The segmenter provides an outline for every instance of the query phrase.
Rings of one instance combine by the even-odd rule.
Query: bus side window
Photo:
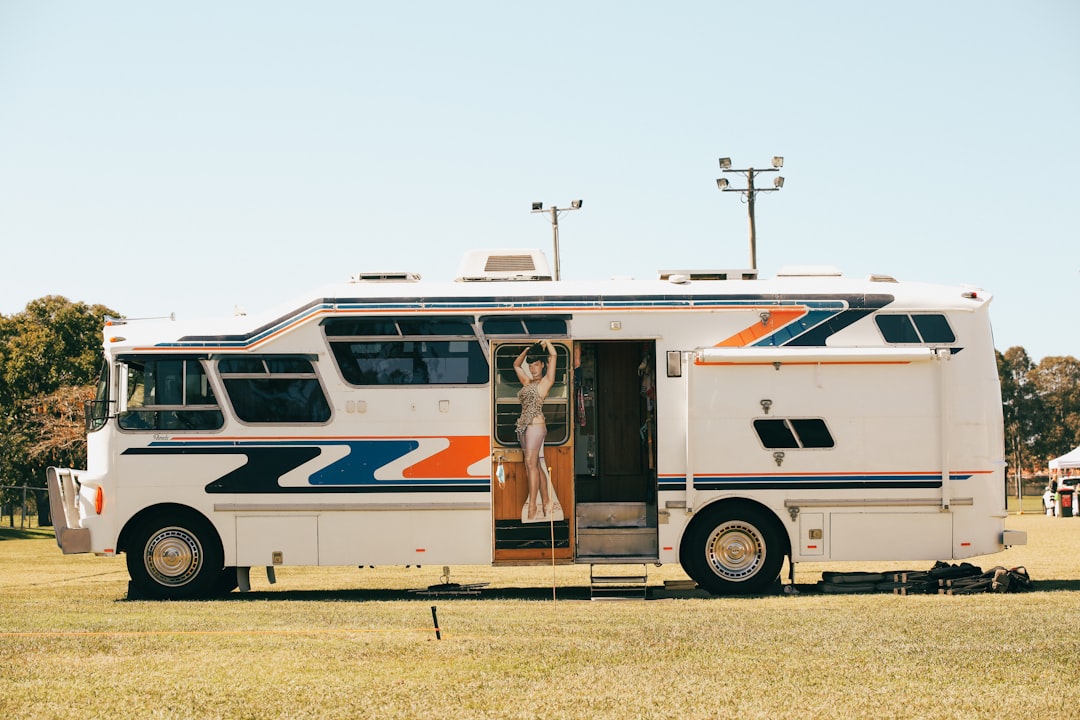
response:
[[[957,339],[945,315],[930,313],[922,314],[880,314],[875,317],[875,321],[885,341],[892,344],[952,344]]]
[[[288,356],[246,357],[220,359],[218,366],[229,400],[238,418],[248,423],[322,423],[331,419],[330,407],[311,361],[302,357]]]
[[[330,318],[323,321],[323,330],[342,378],[353,387],[372,387],[396,385],[481,385],[487,382],[489,369],[486,356],[471,324],[471,317],[418,317],[400,318],[386,317],[382,318]]]
[[[202,361],[195,359],[160,358],[123,358],[121,362],[126,373],[127,398],[125,411],[118,413],[118,423],[121,428],[129,430],[213,430],[223,427],[223,416],[207,380]],[[198,388],[199,392],[184,391],[191,388]]]

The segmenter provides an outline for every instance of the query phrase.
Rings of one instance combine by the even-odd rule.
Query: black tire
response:
[[[173,600],[209,598],[219,591],[224,570],[224,556],[220,540],[214,528],[205,518],[193,512],[179,513],[157,513],[141,521],[135,528],[126,551],[127,568],[136,594],[141,597]]]
[[[782,528],[767,510],[745,503],[723,503],[705,511],[693,520],[683,538],[680,550],[680,563],[689,576],[697,582],[698,586],[713,594],[722,595],[762,594],[778,579],[787,549],[787,544]]]
[[[222,572],[215,588],[215,594],[220,595],[226,595],[230,593],[238,587],[237,571],[237,567],[225,567]]]

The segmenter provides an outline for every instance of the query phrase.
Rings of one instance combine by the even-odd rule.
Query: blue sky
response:
[[[741,268],[749,265],[746,208],[735,194],[717,191],[718,156],[730,156],[737,167],[766,167],[774,154],[785,156],[783,191],[758,195],[758,267],[764,277],[789,264],[833,264],[851,276],[885,272],[902,279],[977,285],[992,292],[997,347],[1024,346],[1033,357],[1080,354],[1076,305],[1080,292],[1080,142],[1080,2],[1032,2],[610,2],[84,2],[1,0],[0,13],[0,313],[11,315],[44,294],[104,304],[127,316],[202,317],[265,309],[361,270],[413,270],[430,279],[452,279],[466,249],[491,247],[551,247],[551,222],[528,211],[533,200],[562,207],[581,197],[584,207],[559,221],[563,278],[652,277],[661,268]]]

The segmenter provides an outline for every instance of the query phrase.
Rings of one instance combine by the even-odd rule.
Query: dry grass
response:
[[[50,535],[0,529],[0,718],[220,717],[659,718],[836,718],[1077,717],[1076,697],[1061,681],[1061,669],[1075,669],[1080,591],[1080,519],[1012,516],[1008,526],[1029,531],[1029,545],[975,561],[984,567],[1026,565],[1037,584],[1034,592],[1014,595],[936,596],[821,596],[712,599],[661,590],[664,579],[684,578],[678,568],[649,568],[653,599],[646,602],[587,602],[588,568],[563,566],[554,571],[559,600],[551,602],[553,569],[454,568],[454,581],[490,583],[478,599],[420,596],[407,590],[439,582],[442,568],[352,569],[284,568],[275,587],[253,577],[254,592],[214,602],[127,602],[123,560],[61,555]],[[799,565],[795,582],[811,585],[824,569],[891,569],[880,564]],[[436,641],[430,612],[436,605],[443,639]]]

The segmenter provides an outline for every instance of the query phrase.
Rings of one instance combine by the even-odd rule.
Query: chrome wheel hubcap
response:
[[[742,521],[732,520],[717,526],[708,537],[705,546],[706,559],[709,566],[716,575],[726,580],[741,581],[751,577],[759,571],[765,560],[765,541],[760,531],[755,527]]]
[[[150,538],[146,546],[144,556],[145,565],[152,578],[160,584],[172,586],[184,585],[196,575],[201,564],[203,555],[200,543],[192,534],[182,528],[170,527],[160,531]]]

